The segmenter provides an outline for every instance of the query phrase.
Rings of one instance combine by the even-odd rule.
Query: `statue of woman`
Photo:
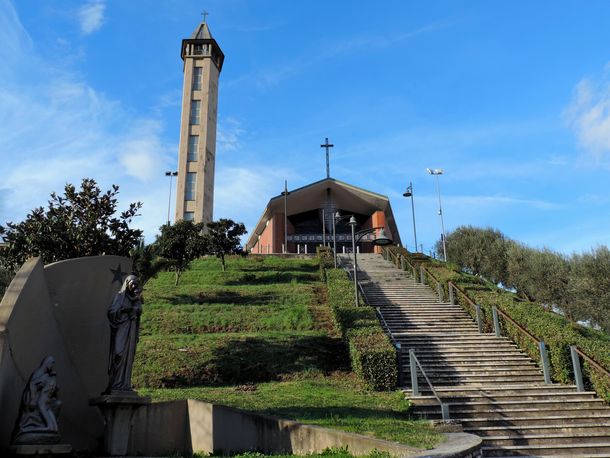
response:
[[[111,329],[111,335],[108,374],[109,378],[108,386],[105,392],[109,394],[114,391],[132,391],[131,376],[139,332],[140,317],[142,310],[141,291],[138,278],[134,275],[129,275],[125,279],[121,289],[116,295],[107,313]]]
[[[13,433],[13,444],[42,444],[57,443],[60,439],[57,420],[61,403],[57,397],[58,390],[56,380],[56,373],[54,367],[55,361],[52,356],[47,356],[32,374],[23,392],[19,414]]]

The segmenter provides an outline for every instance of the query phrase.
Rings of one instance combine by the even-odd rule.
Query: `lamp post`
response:
[[[348,224],[351,226],[352,236],[353,264],[353,271],[354,287],[355,303],[358,308],[359,304],[357,270],[357,260],[356,245],[364,236],[380,230],[379,235],[371,242],[375,245],[384,246],[391,244],[392,240],[387,237],[383,227],[376,227],[355,232],[355,227],[357,222],[354,216],[351,216]]]
[[[347,215],[341,216],[340,212],[336,211],[338,212],[332,214],[333,232],[333,241],[334,263],[334,267],[337,268],[337,261],[336,240],[336,223],[349,218],[354,217],[351,215]]]
[[[412,212],[413,228],[414,236],[415,248],[415,252],[419,251],[418,250],[418,245],[417,240],[416,229],[415,212],[414,207],[413,186],[411,181],[408,186],[405,193],[403,193],[403,196],[408,198],[409,196],[411,199]]]
[[[170,224],[170,218],[171,200],[172,182],[172,178],[178,175],[178,171],[166,171],[164,176],[168,176],[170,178],[169,183],[169,192],[168,205],[167,222],[168,227]]]
[[[432,169],[428,168],[427,171],[430,174],[436,176],[436,184],[438,196],[439,204],[439,209],[438,213],[440,217],[442,233],[441,234],[443,250],[443,259],[446,263],[447,259],[446,244],[445,239],[446,239],[445,235],[445,231],[443,217],[440,189],[439,176],[443,174],[443,169]]]
[[[284,253],[288,253],[287,236],[287,197],[289,193],[288,194],[287,184],[287,180],[285,180],[285,188],[283,193],[284,197]]]

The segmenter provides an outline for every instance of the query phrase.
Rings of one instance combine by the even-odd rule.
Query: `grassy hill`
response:
[[[150,395],[157,400],[193,398],[290,418],[309,423],[369,434],[425,448],[433,446],[440,438],[426,423],[408,420],[408,403],[399,392],[373,392],[366,389],[349,369],[349,358],[343,340],[333,323],[326,299],[326,289],[320,278],[318,260],[269,257],[228,258],[227,271],[222,273],[218,259],[208,258],[195,261],[191,270],[185,272],[178,287],[173,286],[173,273],[163,273],[146,285],[141,335],[134,370],[134,384],[141,393]]]

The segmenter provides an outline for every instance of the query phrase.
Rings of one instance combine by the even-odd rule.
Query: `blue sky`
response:
[[[45,204],[51,191],[60,191],[66,182],[78,183],[83,177],[94,177],[105,189],[115,182],[121,189],[121,205],[140,199],[145,204],[137,223],[150,241],[167,216],[168,181],[163,172],[176,167],[182,80],[180,44],[200,22],[202,9],[209,10],[208,24],[226,56],[220,83],[215,207],[214,216],[237,219],[252,229],[269,198],[281,192],[285,178],[293,189],[325,177],[325,157],[320,145],[327,136],[335,146],[331,153],[331,176],[389,196],[404,240],[412,248],[410,203],[401,196],[408,182],[413,180],[419,240],[427,251],[440,235],[435,185],[425,168],[444,168],[441,184],[446,229],[466,224],[496,227],[515,240],[568,253],[610,243],[610,47],[610,2],[490,2],[486,1],[408,2],[319,1],[177,0],[166,1],[120,0],[72,1],[0,0],[0,223],[21,220],[32,207]]]

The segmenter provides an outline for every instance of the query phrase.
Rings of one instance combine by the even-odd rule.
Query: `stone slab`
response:
[[[37,455],[41,456],[50,455],[61,455],[70,454],[72,450],[71,445],[67,444],[37,444],[35,445],[16,445],[9,448],[10,452],[14,455],[21,456],[28,456]]]
[[[114,391],[109,394],[104,394],[94,398],[89,399],[89,405],[94,406],[116,404],[127,404],[142,405],[151,403],[151,398],[140,396],[134,391]]]

